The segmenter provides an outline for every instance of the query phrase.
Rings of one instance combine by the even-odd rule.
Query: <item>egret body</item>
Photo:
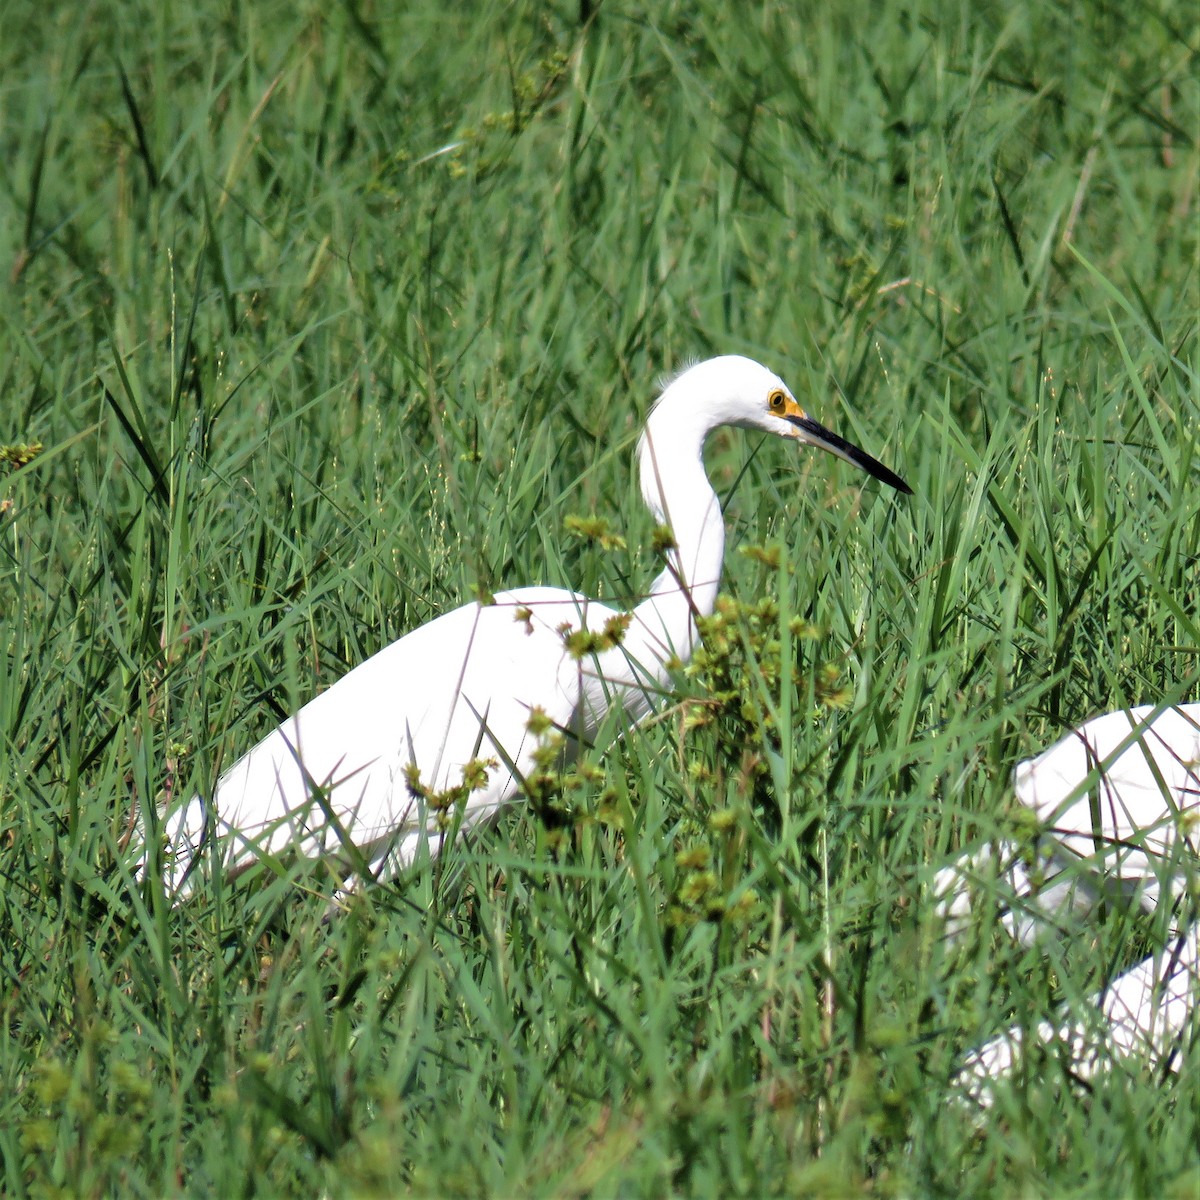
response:
[[[1044,833],[1038,844],[1037,885],[1025,867],[1029,848],[1008,841],[970,853],[939,872],[934,885],[952,936],[959,936],[973,923],[973,877],[987,881],[987,890],[1007,901],[1001,920],[1015,937],[1027,946],[1058,933],[1073,938],[1076,926],[1103,904],[1133,904],[1152,912],[1163,893],[1178,899],[1193,885],[1200,863],[1200,703],[1169,706],[1139,706],[1094,717],[1034,758],[1018,764],[1013,774],[1014,797],[1036,816]]]
[[[1196,1034],[1195,1014],[1200,997],[1200,924],[1193,924],[1169,940],[1166,946],[1116,977],[1107,988],[1092,996],[1060,1023],[1042,1022],[1030,1034],[1045,1056],[1060,1061],[1063,1077],[1076,1081],[1087,1080],[1118,1057],[1137,1060],[1158,1071],[1180,1071],[1188,1039]],[[970,1053],[954,1080],[978,1104],[988,1108],[994,1100],[994,1083],[1014,1074],[1029,1044],[1024,1028],[1015,1026]],[[1043,1059],[1036,1068],[1044,1075],[1048,1073]]]
[[[1200,704],[1138,706],[1094,717],[1038,756],[1018,765],[1012,777],[1016,799],[1036,814],[1043,828],[1037,887],[1023,865],[1023,847],[1002,843],[997,861],[987,848],[941,871],[936,885],[951,934],[960,936],[973,916],[971,876],[993,876],[989,890],[1008,901],[1001,920],[1021,942],[1032,945],[1055,933],[1072,939],[1091,923],[1102,905],[1133,902],[1149,913],[1164,902],[1178,907],[1166,922],[1170,935],[1167,945],[1111,980],[1107,987],[1068,1011],[1061,1023],[1041,1022],[1031,1036],[1044,1047],[1058,1047],[1071,1076],[1084,1080],[1117,1055],[1138,1057],[1157,1067],[1177,1070],[1200,999],[1200,927],[1186,901],[1200,873],[1197,827],[1200,816]],[[993,1101],[993,1082],[1014,1072],[1027,1046],[1026,1031],[1016,1026],[970,1053],[957,1079],[967,1092],[986,1107]]]
[[[411,632],[359,665],[275,729],[219,778],[211,798],[195,797],[166,821],[166,875],[170,892],[180,894],[210,837],[217,837],[216,861],[229,874],[286,849],[339,862],[346,873],[365,863],[374,875],[391,874],[412,862],[424,846],[434,856],[451,830],[468,828],[493,816],[518,794],[547,728],[566,738],[565,755],[592,741],[608,709],[620,705],[634,722],[645,715],[667,682],[669,662],[687,660],[695,643],[698,617],[713,611],[722,568],[724,529],[720,505],[704,470],[702,452],[707,434],[723,424],[755,429],[826,449],[902,492],[912,491],[895,473],[810,418],[776,374],[746,358],[726,355],[690,367],[667,385],[649,417],[637,451],[642,493],[653,514],[672,534],[666,567],[631,613],[621,613],[570,591],[535,586],[499,593],[490,604],[468,603]]]

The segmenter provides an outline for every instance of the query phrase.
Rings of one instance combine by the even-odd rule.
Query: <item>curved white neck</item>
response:
[[[666,569],[652,583],[648,597],[634,610],[635,620],[647,642],[646,651],[657,660],[657,674],[663,678],[665,661],[674,655],[684,662],[690,657],[696,641],[696,618],[712,613],[719,587],[724,551],[724,527],[720,504],[703,468],[702,451],[708,429],[671,405],[669,393],[651,415],[639,446],[639,468],[643,497],[658,521],[670,529],[674,545],[668,552]]]

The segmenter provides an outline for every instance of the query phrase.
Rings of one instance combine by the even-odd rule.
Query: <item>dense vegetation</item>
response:
[[[1200,409],[1197,345],[1197,28],[1187,3],[682,4],[82,3],[5,5],[0,91],[0,1158],[6,1195],[917,1195],[1194,1196],[1200,1174],[1196,1045],[1175,1077],[1122,1063],[1077,1089],[1052,1055],[1014,1078],[982,1122],[952,1079],[963,1052],[1011,1022],[1032,1024],[1092,991],[1162,931],[1098,917],[1040,953],[1011,945],[985,904],[967,945],[947,946],[929,891],[933,873],[963,847],[1011,832],[1010,769],[1096,710],[1199,695]],[[659,569],[631,470],[631,449],[662,372],[722,351],[751,354],[777,369],[816,416],[900,470],[917,495],[896,497],[829,457],[733,432],[713,439],[708,466],[728,508],[727,598],[671,703],[479,841],[329,914],[331,883],[309,864],[205,889],[182,909],[133,879],[125,846],[136,808],[193,794],[294,707],[403,632],[492,588],[545,581],[622,602]]]

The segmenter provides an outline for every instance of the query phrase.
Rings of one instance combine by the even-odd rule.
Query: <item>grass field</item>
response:
[[[1166,1080],[1128,1063],[1074,1088],[1053,1053],[1013,1079],[982,1122],[951,1081],[962,1053],[1011,1023],[1031,1025],[1094,990],[1163,932],[1115,918],[1081,926],[1040,953],[1008,943],[986,904],[965,946],[945,943],[929,881],[959,850],[1015,831],[1009,771],[1087,715],[1137,702],[1200,697],[1200,446],[1197,24],[1188,3],[665,4],[87,3],[2,8],[0,226],[0,1191],[19,1196],[1195,1196],[1200,1183],[1200,1045]],[[390,640],[447,609],[504,585],[551,583],[618,601],[636,596],[658,570],[631,468],[633,444],[662,374],[688,360],[733,351],[767,361],[820,419],[899,470],[917,494],[898,497],[826,456],[735,432],[714,437],[707,460],[729,521],[724,620],[668,705],[564,785],[552,820],[518,807],[481,841],[356,898],[328,924],[330,882],[302,863],[169,907],[159,886],[134,884],[123,847],[136,806],[192,795],[290,711]],[[604,519],[624,546],[572,536],[568,516]]]

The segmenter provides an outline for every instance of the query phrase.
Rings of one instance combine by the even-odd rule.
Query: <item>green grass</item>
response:
[[[1200,696],[1200,404],[1196,14],[1187,3],[768,5],[598,3],[586,29],[575,4],[34,4],[5,4],[0,56],[0,442],[7,446],[0,492],[0,1187],[7,1195],[1192,1196],[1200,1173],[1196,1044],[1177,1078],[1119,1065],[1087,1090],[1061,1087],[1059,1068],[1018,1076],[982,1125],[949,1082],[963,1051],[1013,1022],[1032,1025],[1138,956],[1155,931],[1099,920],[1044,955],[1007,944],[988,911],[961,952],[945,945],[928,890],[933,874],[959,850],[1010,830],[1010,768],[1088,715],[1130,703]],[[634,439],[664,370],[722,351],[769,362],[821,419],[897,468],[917,490],[911,500],[878,490],[832,459],[734,433],[714,438],[708,464],[728,507],[727,624],[657,720],[627,733],[562,799],[554,823],[517,808],[488,837],[393,885],[369,889],[327,924],[328,886],[317,871],[204,892],[178,911],[132,880],[121,847],[135,804],[192,794],[299,704],[393,638],[489,588],[546,582],[621,601],[658,570],[630,466]],[[627,549],[601,550],[563,528],[570,515],[598,516],[626,535]],[[832,663],[848,702],[828,704]]]

